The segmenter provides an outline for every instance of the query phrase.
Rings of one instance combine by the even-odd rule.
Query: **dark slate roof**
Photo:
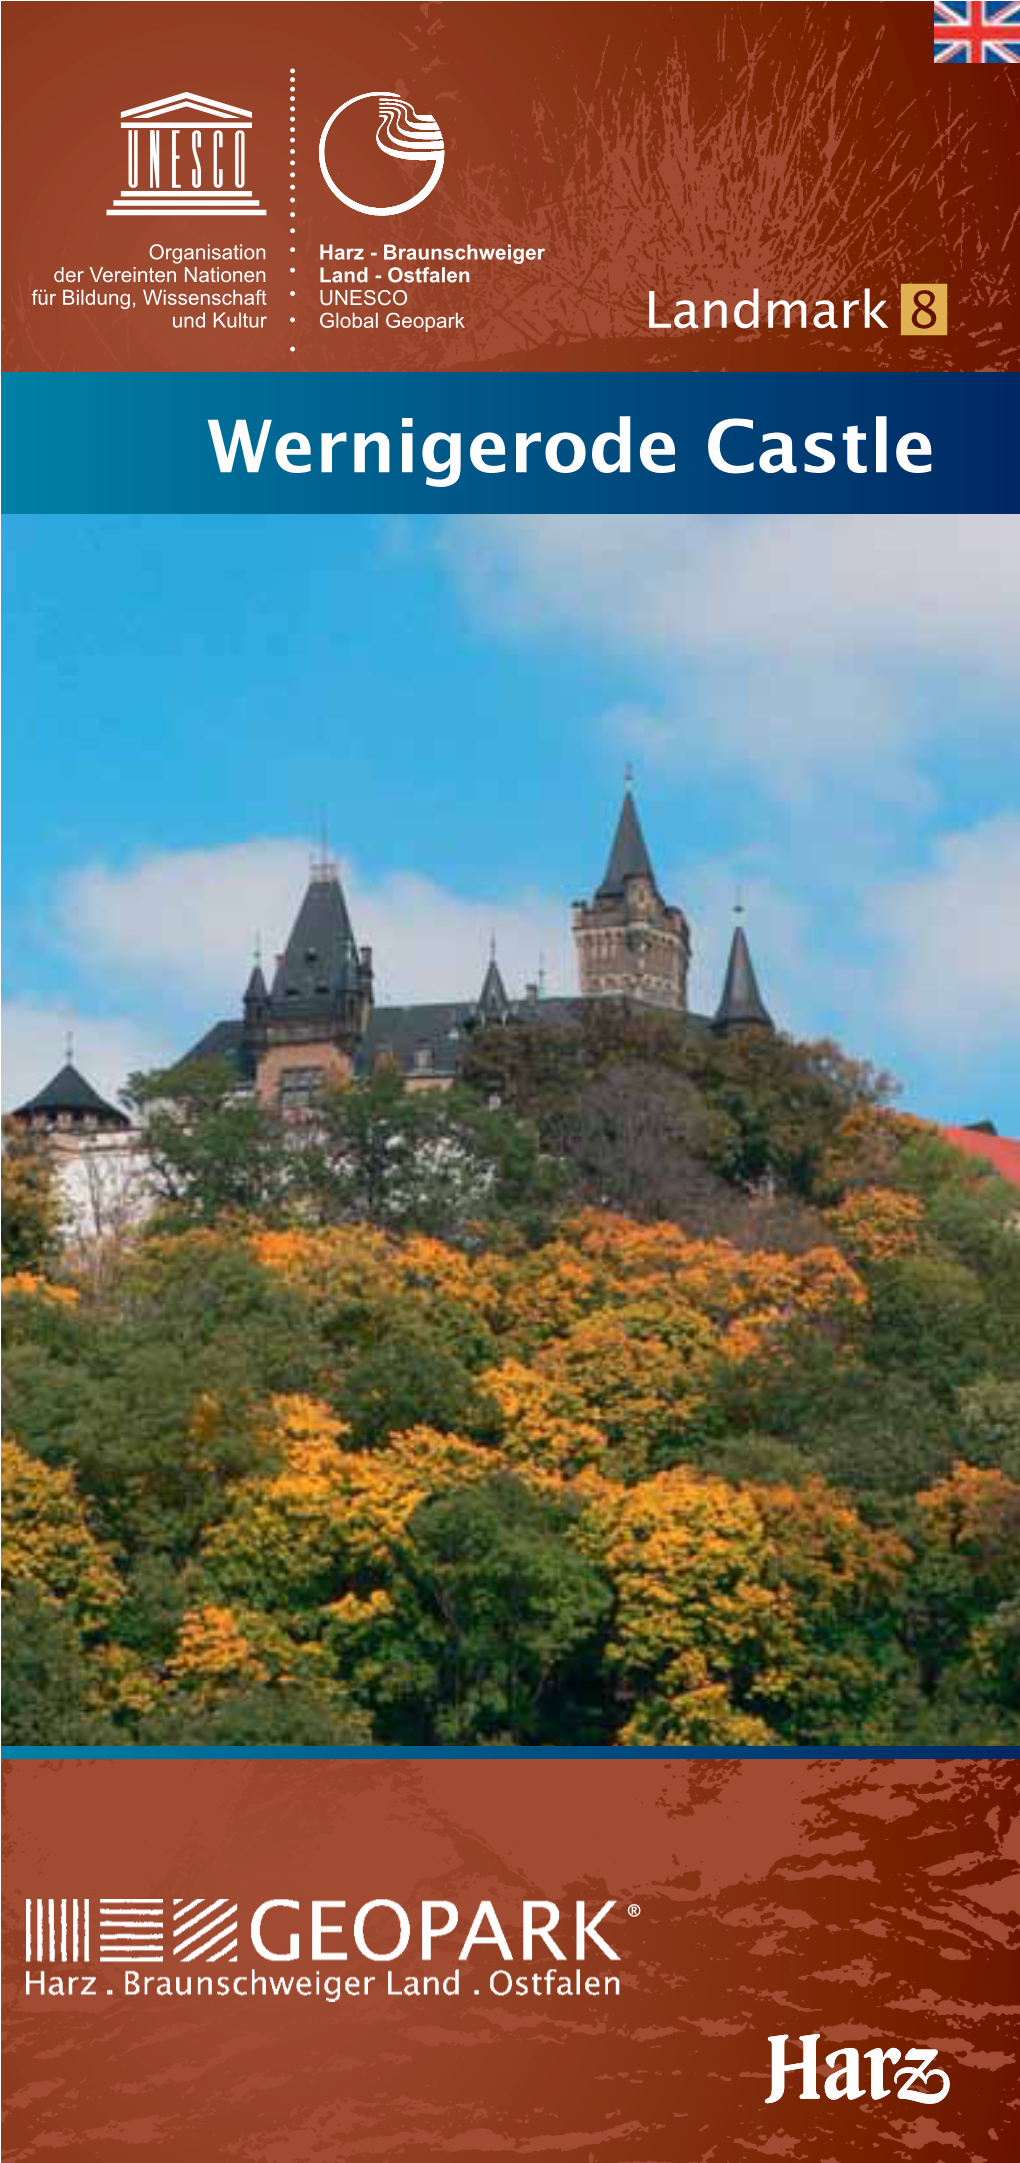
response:
[[[252,969],[244,996],[246,1002],[265,1002],[268,998],[268,991],[264,975],[260,963],[256,962]]]
[[[404,1006],[377,1006],[373,1008],[366,1033],[358,1052],[356,1067],[359,1074],[370,1073],[379,1057],[389,1056],[403,1069],[450,1076],[455,1070],[465,1032],[475,1019],[477,1010],[471,1002],[437,1002]],[[428,1052],[428,1063],[423,1066],[416,1060],[419,1052]]]
[[[374,1007],[356,1062],[356,1072],[362,1076],[371,1072],[375,1061],[387,1053],[405,1072],[429,1072],[437,1076],[454,1075],[470,1032],[486,1022],[578,1024],[583,1002],[576,999],[550,997],[508,1002],[503,1010],[484,1009],[480,1002],[458,1002]],[[429,1053],[428,1065],[421,1064],[416,1055],[423,1050]]]
[[[773,1028],[773,1023],[761,997],[746,937],[742,928],[738,925],[733,934],[721,1001],[713,1023],[719,1029],[743,1025],[757,1025]]]
[[[15,1111],[14,1117],[48,1114],[54,1116],[64,1113],[77,1117],[94,1116],[113,1121],[126,1128],[131,1123],[124,1112],[102,1098],[71,1062],[67,1062],[44,1088]]]
[[[392,1059],[403,1072],[429,1074],[438,1078],[451,1078],[456,1072],[460,1056],[472,1030],[487,1021],[504,1019],[511,1026],[517,1023],[580,1027],[586,1001],[578,996],[549,996],[508,1003],[504,1015],[483,1012],[478,1001],[441,1002],[374,1007],[355,1059],[355,1074],[364,1079],[383,1055]],[[225,1019],[215,1024],[178,1062],[179,1066],[196,1060],[223,1060],[235,1065],[240,1079],[250,1082],[254,1077],[245,1051],[243,1022]],[[676,1016],[678,1023],[703,1031],[711,1026],[708,1017],[689,1013]],[[429,1053],[425,1064],[418,1059],[420,1051]]]
[[[330,999],[356,986],[359,956],[340,880],[333,870],[314,870],[283,954],[278,961],[272,984],[273,1001]]]
[[[605,874],[597,891],[599,897],[612,899],[623,895],[626,880],[636,876],[644,876],[655,886],[655,878],[632,793],[629,787],[625,793]]]
[[[175,1062],[175,1066],[182,1066],[191,1062],[221,1060],[240,1064],[243,1045],[244,1026],[240,1020],[221,1020],[215,1024]]]
[[[488,964],[478,1001],[478,1012],[483,1017],[505,1014],[509,1007],[510,1003],[494,952]]]

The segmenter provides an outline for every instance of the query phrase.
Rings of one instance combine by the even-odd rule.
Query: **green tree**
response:
[[[453,1239],[496,1215],[542,1219],[556,1197],[558,1183],[553,1165],[542,1154],[535,1131],[520,1121],[486,1108],[464,1090],[409,1090],[399,1075],[383,1072],[366,1082],[323,1091],[297,1156],[297,1182],[314,1218],[328,1224],[351,1219],[394,1230],[415,1230]]]
[[[613,1596],[606,1577],[570,1540],[576,1514],[569,1504],[535,1495],[511,1474],[496,1471],[490,1479],[423,1502],[412,1516],[394,1596],[392,1635],[407,1652],[393,1669],[393,1699],[376,1710],[379,1733],[388,1741],[420,1741],[425,1732],[439,1743],[559,1743],[584,1741],[600,1733],[598,1675]]]
[[[961,1676],[973,1680],[973,1662],[982,1633],[996,1617],[1008,1618],[1020,1594],[1020,1485],[996,1469],[981,1469],[958,1464],[950,1476],[919,1496],[904,1525],[915,1555],[904,1594],[903,1636],[917,1660],[919,1688],[929,1701],[948,1686],[957,1688]],[[1004,1676],[1012,1671],[1008,1631],[1003,1640]]]
[[[804,1445],[830,1482],[849,1490],[870,1515],[894,1521],[900,1502],[947,1475],[960,1451],[950,1408],[924,1377],[893,1369],[879,1372],[867,1367],[857,1372],[855,1389],[840,1403],[817,1401]]]
[[[237,1076],[225,1061],[193,1061],[174,1068],[133,1075],[125,1098],[143,1120],[153,1186],[165,1220],[175,1225],[214,1224],[233,1213],[270,1223],[278,1220],[285,1208],[289,1187],[289,1170],[282,1123],[255,1095],[240,1090]]]
[[[976,1379],[995,1356],[989,1308],[979,1275],[947,1254],[931,1250],[906,1254],[874,1266],[867,1272],[871,1301],[871,1323],[867,1341],[867,1356],[878,1368],[917,1376],[946,1405],[952,1404],[956,1389]]]
[[[534,1120],[549,1146],[562,1136],[569,1151],[575,1137],[580,1164],[593,1144],[592,1125],[613,1115],[605,1094],[621,1095],[621,1069],[641,1068],[645,1093],[653,1087],[665,1111],[663,1188],[678,1177],[674,1157],[680,1153],[706,1164],[740,1189],[771,1179],[808,1201],[814,1197],[835,1128],[855,1108],[883,1105],[895,1091],[893,1080],[864,1062],[852,1060],[829,1040],[804,1044],[772,1031],[752,1030],[722,1035],[616,1001],[583,1003],[551,1020],[538,1009],[511,1029],[486,1027],[470,1041],[463,1063],[463,1079],[486,1103],[498,1099],[518,1115]],[[646,1138],[633,1103],[619,1113],[625,1146],[638,1173],[646,1153]]]
[[[389,1435],[422,1424],[442,1433],[460,1433],[480,1439],[494,1439],[499,1425],[497,1408],[487,1400],[461,1358],[425,1314],[409,1313],[396,1302],[387,1316],[378,1319],[367,1341],[343,1372],[333,1398],[343,1418],[350,1423],[352,1442],[359,1447],[375,1447]]]
[[[3,1599],[3,1741],[6,1746],[59,1748],[116,1742],[117,1736],[106,1720],[91,1707],[89,1685],[89,1655],[84,1651],[81,1636],[68,1611],[29,1581],[18,1583]]]
[[[370,1744],[373,1738],[370,1716],[353,1702],[342,1684],[330,1683],[314,1687],[255,1683],[226,1692],[211,1706],[190,1704],[184,1696],[172,1698],[141,1720],[135,1739],[140,1744],[235,1747],[319,1747]]]
[[[194,1552],[204,1530],[224,1513],[233,1484],[267,1462],[266,1405],[274,1393],[328,1386],[336,1371],[335,1352],[319,1337],[314,1316],[300,1294],[262,1269],[242,1241],[193,1231],[170,1240],[149,1240],[123,1265],[105,1302],[51,1311],[50,1301],[14,1300],[3,1382],[11,1431],[26,1450],[50,1464],[72,1466],[103,1537],[113,1541],[132,1568],[141,1555],[166,1554],[178,1565]]]
[[[959,1438],[958,1454],[967,1462],[976,1466],[997,1467],[1015,1481],[1020,1483],[1020,1380],[1000,1379],[989,1373],[959,1391],[956,1410],[956,1425]]]

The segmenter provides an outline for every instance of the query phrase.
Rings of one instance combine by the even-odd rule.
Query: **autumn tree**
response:
[[[25,1273],[43,1274],[53,1266],[59,1256],[63,1212],[53,1157],[47,1145],[29,1131],[8,1120],[3,1123],[3,1150],[0,1174],[2,1185],[2,1264],[5,1277]]]

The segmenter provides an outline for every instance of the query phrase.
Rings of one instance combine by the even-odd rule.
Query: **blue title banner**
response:
[[[539,374],[533,375],[25,374],[4,377],[6,436],[3,507],[7,512],[679,512],[1010,512],[1020,508],[1013,377],[1001,374]]]

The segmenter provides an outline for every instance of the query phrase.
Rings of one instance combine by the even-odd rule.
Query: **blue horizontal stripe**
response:
[[[5,1746],[0,1755],[8,1760],[230,1760],[239,1759],[292,1760],[449,1761],[472,1762],[482,1759],[565,1762],[575,1760],[688,1761],[744,1759],[754,1761],[812,1760],[818,1762],[857,1760],[908,1762],[930,1760],[971,1761],[1002,1760],[1020,1757],[1020,1746],[999,1745],[974,1747],[928,1746],[899,1749],[895,1745],[836,1748],[821,1745],[785,1747],[630,1747],[537,1749],[511,1746],[380,1748],[370,1746],[328,1747],[76,1747],[63,1749]]]
[[[7,374],[2,381],[6,429],[3,506],[7,512],[443,513],[470,512],[1008,512],[1020,509],[1014,376],[993,372],[953,374],[934,367],[915,372],[710,374],[672,371],[664,348],[664,367],[652,374],[623,373],[484,375],[162,373]],[[523,474],[482,472],[470,465],[467,447],[474,436],[494,431],[512,451],[516,434],[537,432],[542,436]],[[208,421],[216,419],[228,444],[236,421],[245,419],[254,443],[266,418],[273,424],[259,471],[219,473]],[[462,437],[462,476],[451,486],[429,485],[419,452],[426,434],[456,430]],[[598,434],[617,429],[622,414],[632,423],[632,470],[628,475],[595,471],[590,452]],[[889,471],[848,472],[842,431],[852,425],[864,430],[863,460],[873,463],[876,415],[887,418]],[[353,432],[387,434],[393,471],[352,474]],[[549,436],[566,430],[582,437],[588,455],[575,474],[551,472],[543,451]],[[734,416],[753,421],[754,431],[731,430],[724,447],[732,463],[752,461],[747,475],[721,473],[708,458],[708,436],[716,423]],[[771,475],[758,467],[764,431],[788,433],[800,471]],[[310,473],[287,473],[276,460],[273,447],[285,433],[306,435],[313,449]],[[640,441],[659,431],[673,437],[677,471],[650,473],[639,461]],[[929,437],[933,471],[907,473],[896,463],[895,443],[909,432]],[[803,471],[807,433],[828,432],[838,465],[831,473]],[[346,430],[333,474],[321,473],[320,437]],[[413,419],[414,470],[400,472],[401,423]]]

